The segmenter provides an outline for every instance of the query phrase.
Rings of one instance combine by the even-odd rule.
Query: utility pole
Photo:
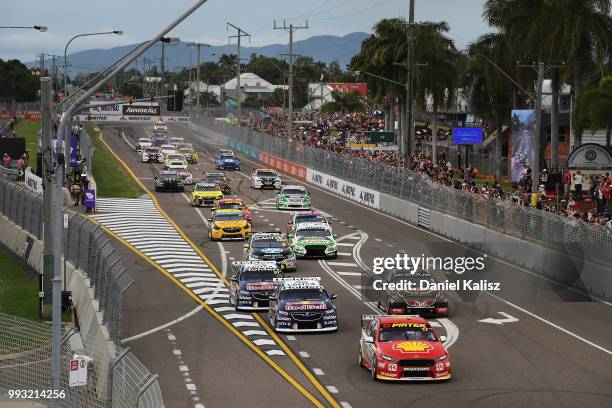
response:
[[[283,26],[277,26],[276,21],[274,21],[274,30],[287,30],[289,33],[289,54],[281,54],[289,56],[289,76],[288,74],[289,81],[288,124],[288,141],[291,142],[293,141],[293,127],[294,123],[293,112],[293,71],[294,59],[295,55],[293,52],[293,33],[299,29],[309,29],[307,20],[305,26],[295,26],[291,23],[288,27],[285,21],[283,21]]]
[[[409,17],[408,26],[406,31],[407,37],[407,44],[408,48],[407,53],[407,78],[406,89],[407,93],[406,108],[406,123],[404,127],[406,132],[404,147],[404,166],[409,168],[412,151],[412,143],[414,143],[414,137],[413,133],[414,129],[414,87],[413,74],[414,52],[414,32],[413,34],[415,18],[415,0],[409,0]]]
[[[201,61],[201,47],[203,46],[208,47],[212,46],[210,44],[202,43],[194,43],[188,44],[189,47],[196,47],[196,58],[197,62],[196,75],[196,105],[198,109],[200,106],[200,89],[201,67],[200,69]]]
[[[237,38],[237,76],[236,91],[237,111],[238,125],[240,128],[241,122],[241,86],[240,82],[241,68],[240,66],[241,62],[241,37],[249,37],[250,40],[251,35],[244,31],[240,28],[228,22],[227,25],[237,30],[237,35],[231,36],[228,38]]]

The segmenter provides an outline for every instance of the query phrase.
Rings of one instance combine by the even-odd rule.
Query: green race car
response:
[[[296,185],[290,185],[286,186],[283,186],[277,194],[276,203],[278,209],[294,209],[307,210],[311,208],[310,196],[306,189],[302,186]]]
[[[290,244],[297,257],[320,257],[333,259],[337,257],[337,247],[335,237],[329,225],[322,223],[303,223],[298,225],[290,239]]]

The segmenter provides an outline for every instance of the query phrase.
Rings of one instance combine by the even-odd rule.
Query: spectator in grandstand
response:
[[[3,158],[3,166],[6,168],[10,168],[12,163],[12,159],[11,158],[8,154],[9,153],[4,153]]]

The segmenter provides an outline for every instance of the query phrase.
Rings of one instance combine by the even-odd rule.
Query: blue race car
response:
[[[233,170],[240,171],[240,161],[234,156],[230,153],[220,153],[217,158],[216,163],[216,168],[220,170]]]

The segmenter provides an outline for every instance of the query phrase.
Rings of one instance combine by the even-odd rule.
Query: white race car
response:
[[[170,154],[175,154],[176,152],[176,147],[173,145],[167,144],[165,144],[160,147],[161,155],[162,159],[165,160],[165,156],[166,157]]]
[[[150,138],[139,138],[137,142],[136,141],[135,149],[137,152],[141,152],[147,147],[148,147],[152,146],[152,142]]]
[[[275,170],[271,169],[256,169],[256,171],[251,175],[250,179],[251,187],[257,189],[262,189],[266,188],[279,189],[281,188],[281,179],[279,174]]]
[[[160,120],[155,123],[153,130],[155,132],[160,132],[164,133],[168,131],[168,127],[167,126],[164,122]]]
[[[194,183],[193,177],[192,173],[186,170],[177,170],[177,173],[179,177],[183,182],[184,185],[193,185]]]

